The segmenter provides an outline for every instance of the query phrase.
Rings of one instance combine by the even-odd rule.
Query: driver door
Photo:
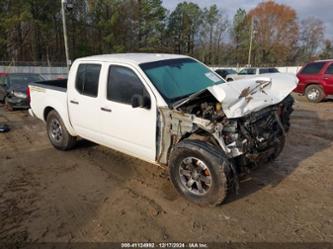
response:
[[[100,125],[100,131],[104,139],[105,144],[118,150],[147,161],[154,162],[156,154],[156,134],[157,114],[156,101],[152,93],[149,88],[145,86],[144,81],[135,69],[128,66],[110,64],[108,70],[108,75],[105,88],[105,95],[102,102],[103,104],[99,110],[99,116],[101,120]],[[132,103],[134,95],[138,95],[143,96],[150,101],[150,106],[133,108]]]

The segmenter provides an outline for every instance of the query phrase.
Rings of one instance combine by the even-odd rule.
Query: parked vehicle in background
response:
[[[279,73],[279,70],[273,67],[268,67],[270,68],[246,68],[242,69],[239,73],[227,75],[226,80],[229,81],[233,81],[248,78],[255,77],[260,75],[265,74]]]
[[[27,93],[28,84],[31,83],[45,80],[40,74],[30,73],[2,73],[0,76],[0,101],[4,102],[8,110],[12,110],[17,108],[24,109],[29,109],[29,102],[28,98]]]
[[[214,71],[216,72],[216,73],[220,75],[223,79],[226,79],[227,75],[232,74],[237,74],[237,72],[233,69],[218,69]]]
[[[326,97],[333,94],[333,60],[320,60],[322,61],[317,61],[306,64],[299,72],[297,76],[299,80],[297,87],[294,91],[303,95],[305,95],[308,101],[316,103],[320,102]]]
[[[31,100],[30,114],[46,122],[47,134],[53,146],[60,150],[69,150],[73,147],[78,136],[155,164],[168,165],[172,182],[179,193],[192,202],[203,205],[216,205],[222,203],[230,189],[238,186],[238,175],[259,164],[265,163],[278,157],[284,146],[286,133],[289,128],[289,117],[292,111],[293,99],[290,94],[296,86],[297,80],[295,76],[279,74],[275,77],[263,77],[235,82],[227,83],[213,71],[198,61],[188,56],[164,54],[114,54],[88,57],[76,60],[71,67],[68,80],[48,81],[29,85]]]

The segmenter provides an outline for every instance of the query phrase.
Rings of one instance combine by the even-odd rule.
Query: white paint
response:
[[[266,74],[265,77],[259,77],[248,79],[239,80],[210,87],[208,89],[221,104],[224,112],[228,118],[237,118],[245,116],[252,112],[258,111],[266,107],[280,103],[285,98],[297,87],[298,78],[290,74]],[[248,96],[248,98],[239,96],[244,92],[252,92]],[[260,87],[259,82],[269,82],[266,87]]]

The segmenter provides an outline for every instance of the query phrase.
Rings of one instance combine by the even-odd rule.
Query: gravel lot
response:
[[[209,242],[239,241],[256,242],[260,241],[277,242],[333,242],[333,101],[316,104],[307,103],[303,98],[297,97],[297,103],[292,118],[292,125],[284,152],[275,162],[257,169],[241,182],[239,195],[232,194],[225,204],[216,208],[203,208],[192,204],[177,195],[168,179],[167,170],[86,141],[81,141],[76,149],[68,152],[57,151],[49,144],[43,123],[32,118],[24,111],[6,112],[0,106],[0,122],[6,122],[12,127],[11,133],[0,134],[0,241],[33,242],[64,242],[91,241],[95,242],[148,241],[202,241]]]

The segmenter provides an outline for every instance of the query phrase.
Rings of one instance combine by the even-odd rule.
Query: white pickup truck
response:
[[[68,80],[39,82],[29,85],[31,104],[30,114],[46,122],[48,136],[54,147],[61,150],[70,150],[75,144],[76,138],[80,137],[111,148],[152,163],[168,166],[171,180],[178,192],[192,202],[202,205],[216,205],[222,203],[230,189],[238,188],[238,176],[254,166],[275,159],[282,151],[289,126],[289,117],[292,111],[293,99],[290,94],[296,86],[296,78],[289,75],[267,75],[263,77],[227,83],[220,76],[198,61],[188,56],[159,54],[115,54],[82,58],[75,61],[70,70]]]

